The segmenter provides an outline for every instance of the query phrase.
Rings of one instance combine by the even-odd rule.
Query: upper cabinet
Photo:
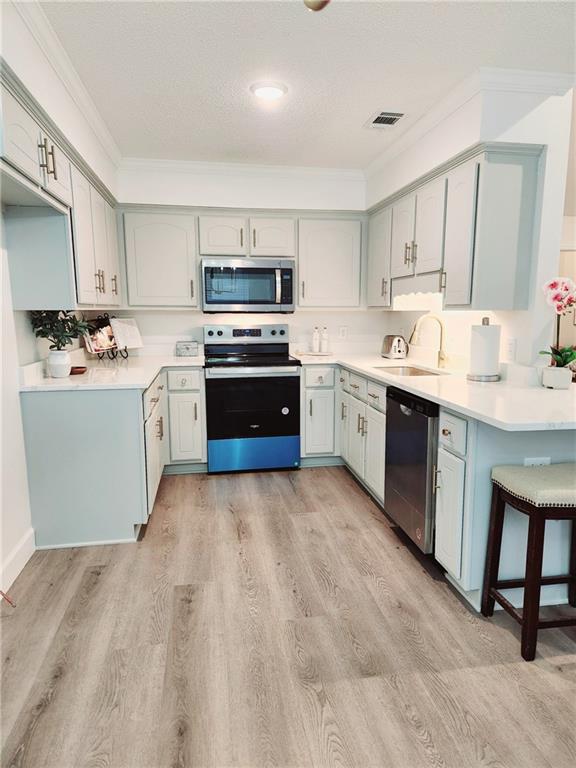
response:
[[[277,217],[271,218],[259,217],[250,219],[250,255],[255,256],[268,256],[291,257],[296,255],[295,219],[290,218],[283,218]]]
[[[391,278],[410,276],[415,272],[411,258],[411,249],[414,236],[416,213],[416,195],[410,195],[400,199],[392,208],[392,233],[391,256]]]
[[[480,163],[476,158],[452,169],[448,174],[447,193],[447,204],[444,259],[445,285],[444,298],[445,306],[469,305],[471,301],[473,260],[478,178]]]
[[[446,196],[446,180],[443,176],[419,188],[416,195],[416,215],[415,234],[410,250],[410,261],[414,268],[414,274],[420,274],[442,270],[442,263],[444,236],[444,227]]]
[[[72,205],[71,164],[69,159],[55,142],[51,139],[49,135],[42,133],[40,146],[41,164],[44,173],[43,178],[43,185],[45,189],[62,202],[68,206]]]
[[[198,303],[199,286],[197,276],[195,241],[195,217],[187,214],[142,213],[125,213],[124,218],[129,304],[137,306],[181,306],[196,307]]]
[[[391,287],[390,272],[392,229],[392,208],[388,208],[374,214],[369,220],[368,229],[368,265],[367,298],[368,306],[375,306],[386,307],[390,306]]]
[[[272,217],[256,217],[248,219],[240,216],[210,216],[199,216],[199,231],[200,253],[204,255],[239,256],[247,255],[258,256],[294,256],[296,247],[295,222],[294,218]]]
[[[41,184],[43,179],[42,170],[40,166],[40,143],[41,133],[40,128],[35,120],[6,89],[2,87],[2,130],[1,153],[3,158],[37,184]]]
[[[299,276],[300,282],[299,305],[307,307],[351,307],[360,305],[361,220],[332,219],[301,219],[299,223]]]
[[[218,255],[241,256],[248,254],[248,223],[246,218],[231,216],[199,216],[199,230],[200,254],[205,255]]]
[[[72,166],[72,184],[73,200],[72,217],[78,303],[115,306],[120,303],[119,284],[119,271],[116,228],[111,226],[111,220],[115,215],[113,210],[98,192],[76,168]]]

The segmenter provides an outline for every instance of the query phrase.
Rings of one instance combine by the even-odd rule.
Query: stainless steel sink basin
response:
[[[433,376],[444,375],[443,373],[431,371],[413,366],[376,366],[375,369],[385,371],[394,375],[403,376]]]

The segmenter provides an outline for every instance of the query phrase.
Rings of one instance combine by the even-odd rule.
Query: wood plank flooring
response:
[[[541,631],[535,663],[521,661],[518,626],[502,611],[492,621],[481,618],[460,601],[431,560],[417,556],[345,469],[338,467],[285,472],[214,476],[198,475],[164,477],[147,533],[139,544],[36,552],[11,590],[17,609],[2,603],[2,768],[352,768],[470,768],[574,768],[576,752],[576,631]]]

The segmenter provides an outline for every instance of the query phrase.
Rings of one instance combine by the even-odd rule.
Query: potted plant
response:
[[[51,377],[66,377],[70,374],[71,366],[70,353],[65,349],[74,339],[78,338],[88,331],[89,324],[83,320],[78,319],[71,311],[61,310],[39,310],[30,312],[31,323],[36,337],[48,339],[51,343],[48,358],[48,370]]]
[[[554,307],[556,315],[556,332],[555,344],[551,346],[550,351],[541,351],[540,354],[549,355],[551,359],[550,367],[543,369],[542,383],[545,387],[557,389],[566,389],[570,386],[576,364],[576,346],[560,347],[560,325],[561,317],[576,308],[576,286],[570,278],[558,277],[546,283],[543,287],[549,305]]]

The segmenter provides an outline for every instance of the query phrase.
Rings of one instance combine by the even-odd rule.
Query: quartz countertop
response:
[[[476,383],[468,381],[463,373],[451,373],[443,371],[440,375],[410,377],[393,375],[386,368],[409,365],[435,370],[409,358],[402,360],[391,360],[375,355],[359,355],[336,353],[330,356],[295,355],[305,365],[339,365],[375,381],[399,388],[462,414],[506,431],[536,431],[576,429],[576,385],[572,385],[569,390],[549,390],[539,386],[522,386],[506,381],[491,383]],[[171,355],[140,355],[124,360],[88,361],[86,374],[59,379],[45,377],[41,363],[23,367],[21,392],[114,389],[146,389],[163,368],[198,368],[204,366],[204,357],[175,357]]]

